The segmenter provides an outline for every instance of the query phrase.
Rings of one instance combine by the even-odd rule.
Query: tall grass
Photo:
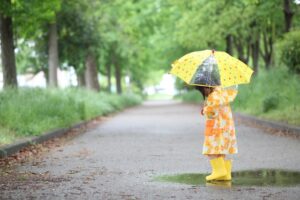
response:
[[[232,105],[234,111],[245,113],[257,116],[261,118],[278,121],[295,125],[300,125],[300,76],[289,71],[284,67],[279,68],[274,68],[268,71],[264,70],[259,71],[258,75],[252,78],[251,83],[246,85],[240,85],[238,95]],[[202,99],[200,93],[196,91],[190,91],[180,97],[183,101],[192,102],[200,102]]]
[[[108,114],[122,109],[126,107],[138,104],[142,101],[140,97],[132,94],[116,95],[104,93],[97,93],[81,89],[76,89],[71,89],[60,90],[56,89],[48,90],[42,89],[30,89],[6,90],[0,93],[0,143],[8,143],[16,137],[38,135],[47,131],[58,128],[67,127],[77,122],[90,119],[94,117]]]
[[[287,123],[296,125],[300,125],[300,79],[299,75],[289,72],[287,68],[276,68],[272,70],[268,71],[260,71],[258,76],[254,77],[249,85],[243,85],[239,86],[239,93],[233,105],[234,109],[238,111],[258,116],[266,119],[275,120]]]

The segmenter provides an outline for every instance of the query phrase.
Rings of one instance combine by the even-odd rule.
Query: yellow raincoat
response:
[[[237,89],[223,89],[217,86],[214,91],[208,96],[204,106],[203,112],[206,117],[206,121],[205,136],[203,148],[203,154],[233,154],[237,153],[237,145],[235,133],[235,129],[231,109],[229,103],[233,101],[237,94]]]

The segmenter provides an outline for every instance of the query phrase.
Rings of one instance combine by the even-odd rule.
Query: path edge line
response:
[[[278,122],[261,119],[256,117],[241,113],[237,112],[234,112],[234,117],[239,118],[264,127],[276,130],[292,135],[300,136],[300,127],[295,126],[282,123]]]
[[[40,135],[22,139],[14,143],[6,145],[2,147],[0,147],[0,159],[5,158],[14,154],[20,151],[20,150],[33,144],[41,143],[48,140],[52,139],[56,137],[60,137],[64,135],[74,128],[78,128],[82,126],[87,124],[90,120],[86,121],[82,121],[71,126],[67,128],[54,129],[54,130],[46,132],[45,133]]]

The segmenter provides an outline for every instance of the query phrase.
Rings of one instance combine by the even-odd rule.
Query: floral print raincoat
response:
[[[233,154],[237,153],[237,145],[234,124],[231,109],[229,103],[233,101],[237,94],[237,88],[223,89],[217,86],[212,93],[208,96],[205,102],[203,111],[206,118],[205,136],[204,141],[203,150],[202,154]]]

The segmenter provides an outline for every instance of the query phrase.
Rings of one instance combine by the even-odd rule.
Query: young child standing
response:
[[[205,100],[205,102],[201,112],[202,115],[205,115],[206,119],[205,135],[203,147],[203,154],[208,156],[212,169],[211,175],[207,176],[206,179],[207,181],[216,180],[231,180],[231,172],[232,164],[231,160],[227,160],[225,155],[232,154],[236,154],[238,150],[237,149],[237,144],[236,140],[234,124],[231,109],[229,103],[233,101],[237,94],[237,89],[232,87],[224,89],[220,87],[212,87],[196,86],[195,88],[202,93]]]

